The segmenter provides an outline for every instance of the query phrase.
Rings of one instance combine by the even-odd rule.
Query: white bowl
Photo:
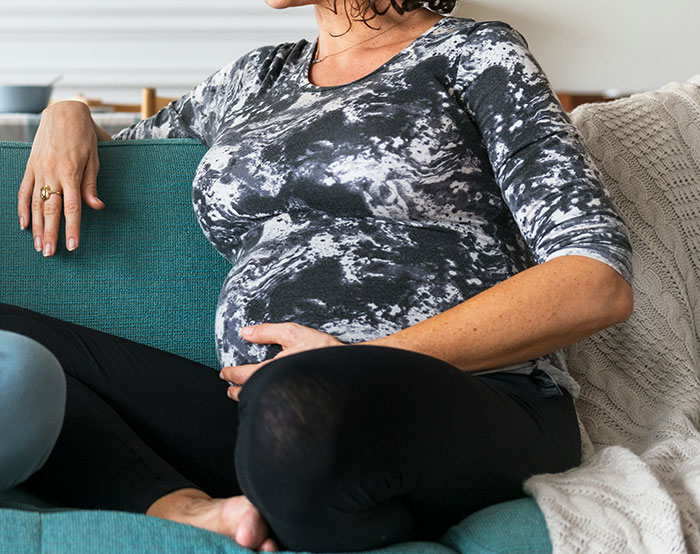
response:
[[[53,85],[28,86],[14,85],[0,85],[0,113],[40,113],[47,107],[52,93]]]

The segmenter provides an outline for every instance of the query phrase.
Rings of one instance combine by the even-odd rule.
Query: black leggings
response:
[[[245,494],[266,519],[281,547],[293,550],[324,551],[364,550],[407,540],[433,540],[470,513],[492,504],[522,497],[522,481],[532,474],[567,470],[580,462],[580,439],[572,398],[567,394],[546,397],[533,377],[499,372],[475,377],[435,358],[399,349],[365,346],[343,346],[310,351],[276,360],[257,371],[242,388],[239,405],[226,396],[226,385],[211,368],[159,350],[12,306],[0,303],[0,328],[28,336],[47,347],[59,360],[67,376],[67,404],[64,425],[56,445],[46,464],[25,486],[67,506],[144,512],[157,499],[173,490],[196,487],[217,498]]]

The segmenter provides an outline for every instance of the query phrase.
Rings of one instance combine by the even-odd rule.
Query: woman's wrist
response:
[[[97,138],[98,142],[109,141],[111,141],[111,135],[106,131],[98,126],[93,119],[93,125]]]
[[[42,113],[42,118],[48,113],[53,112],[52,115],[59,113],[71,118],[76,117],[84,117],[89,119],[95,133],[98,142],[111,140],[111,135],[106,131],[98,126],[92,118],[89,106],[82,101],[74,100],[63,100],[65,101],[56,102],[47,107]]]

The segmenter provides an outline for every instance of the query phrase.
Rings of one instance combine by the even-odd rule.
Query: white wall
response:
[[[610,88],[631,92],[653,89],[671,81],[683,81],[695,74],[700,74],[700,0],[463,0],[456,14],[480,20],[494,19],[509,22],[525,36],[532,51],[544,69],[556,89],[574,91],[603,91]]]
[[[67,97],[78,92],[107,101],[139,103],[141,87],[155,86],[161,96],[179,96],[211,73],[250,50],[261,45],[315,37],[315,21],[312,8],[299,8],[282,12],[267,7],[261,0],[0,0],[0,84],[42,84],[59,75],[64,76],[55,90],[55,97]]]
[[[315,37],[315,22],[311,8],[298,8],[275,12],[259,0],[0,0],[0,83],[44,83],[59,75],[65,76],[56,90],[55,97],[67,97],[79,92],[108,101],[140,102],[140,88],[154,85],[162,96],[179,96],[215,70],[258,45]],[[500,19],[510,22],[526,36],[531,48],[558,90],[596,91],[614,88],[630,91],[655,88],[671,80],[681,80],[700,72],[700,0],[463,0],[456,14],[477,19]]]

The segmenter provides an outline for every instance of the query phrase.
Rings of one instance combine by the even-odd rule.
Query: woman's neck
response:
[[[385,47],[390,44],[404,42],[406,38],[420,33],[427,27],[435,23],[441,17],[428,10],[420,9],[400,15],[392,8],[388,9],[386,14],[376,17],[369,22],[370,27],[361,21],[353,20],[353,16],[357,17],[357,14],[351,13],[349,18],[345,10],[345,2],[337,0],[337,13],[325,6],[315,5],[315,11],[319,31],[318,46],[316,57],[321,58],[339,53],[349,49],[365,50]]]

